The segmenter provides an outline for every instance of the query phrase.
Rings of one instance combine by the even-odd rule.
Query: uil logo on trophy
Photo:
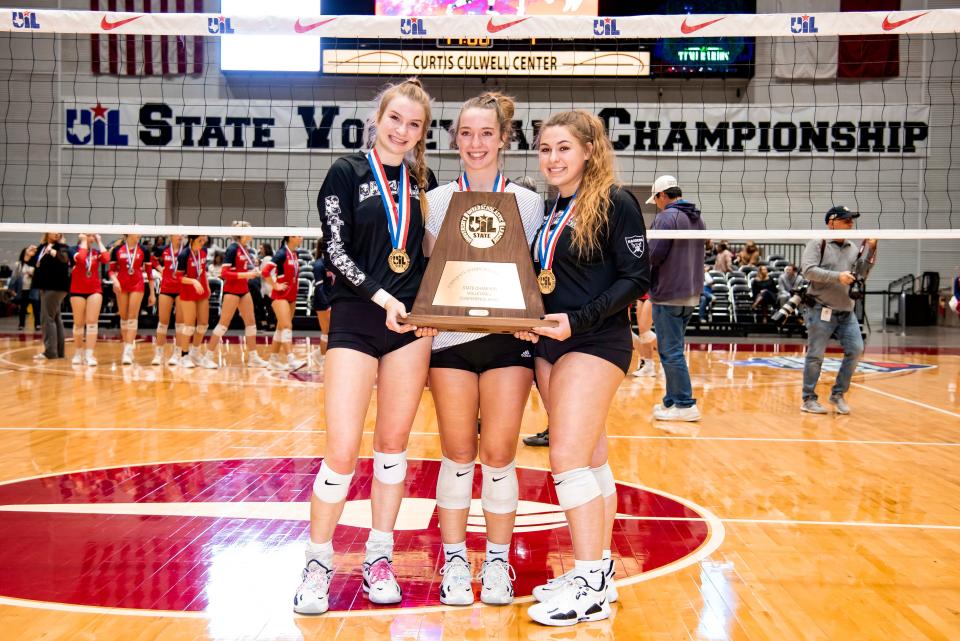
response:
[[[460,220],[460,232],[465,241],[473,248],[486,249],[491,247],[501,240],[504,234],[506,226],[503,216],[500,211],[486,204],[479,204],[464,212]]]

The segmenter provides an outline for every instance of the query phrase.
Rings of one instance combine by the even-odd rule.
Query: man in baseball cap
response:
[[[860,213],[852,211],[852,210],[845,206],[834,206],[828,210],[825,216],[825,223],[829,225],[832,220],[852,220],[860,217]]]
[[[675,177],[668,175],[662,175],[655,180],[651,189],[651,196],[646,200],[646,204],[655,204],[658,195],[671,188],[678,188],[678,182]]]

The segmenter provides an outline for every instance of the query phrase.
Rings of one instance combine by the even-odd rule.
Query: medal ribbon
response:
[[[393,249],[405,249],[410,223],[410,181],[406,166],[401,162],[398,196],[399,202],[395,202],[391,193],[385,171],[376,149],[372,149],[367,155],[367,159],[375,178],[387,216],[388,228]]]
[[[136,250],[131,250],[129,246],[125,244],[126,253],[128,265],[127,266],[128,274],[133,275],[134,271],[134,264],[136,257]]]
[[[543,270],[551,269],[556,248],[562,231],[573,214],[576,197],[575,193],[559,217],[555,228],[553,224],[555,215],[556,217],[558,200],[555,204],[548,221],[537,240],[537,256]]]
[[[200,254],[200,250],[195,253],[191,251],[191,255],[194,261],[196,273],[196,278],[199,282],[201,280],[202,270],[201,265]]]
[[[241,251],[246,261],[246,267],[249,271],[254,265],[254,264],[247,250],[243,245],[238,243],[239,248]]]
[[[91,275],[92,270],[93,254],[93,249],[88,247],[88,251],[85,262],[86,272],[86,276],[89,278]]]
[[[493,185],[492,192],[505,192],[507,180],[498,172]],[[466,174],[464,171],[458,179],[458,183],[460,191],[468,192],[471,191],[470,185]]]

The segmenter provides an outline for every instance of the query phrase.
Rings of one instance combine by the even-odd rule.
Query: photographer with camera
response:
[[[815,388],[820,375],[826,346],[832,336],[836,335],[844,350],[844,357],[829,399],[838,414],[849,414],[850,410],[844,398],[864,347],[859,325],[854,312],[855,300],[863,296],[863,282],[875,262],[877,241],[868,238],[859,247],[849,240],[812,240],[807,243],[802,256],[801,266],[802,274],[809,282],[807,306],[805,319],[808,334],[803,381],[803,402],[800,411],[818,414],[828,414],[827,410],[819,403]],[[830,230],[851,230],[859,214],[844,206],[834,206],[825,214],[825,223]]]

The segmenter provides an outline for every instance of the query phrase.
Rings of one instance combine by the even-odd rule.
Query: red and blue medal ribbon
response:
[[[557,204],[559,200],[555,204],[548,220],[537,239],[537,257],[542,270],[550,270],[561,233],[573,214],[576,197],[575,193],[554,226],[554,219],[557,213]]]
[[[507,181],[500,172],[498,172],[493,185],[492,192],[505,192]],[[459,190],[463,192],[467,192],[471,191],[469,181],[465,172],[463,172],[458,179]]]
[[[398,202],[394,201],[383,165],[376,150],[372,149],[367,155],[367,159],[380,192],[382,202],[386,212],[391,243],[394,250],[405,248],[410,224],[410,180],[406,166],[401,161],[400,176],[398,191]]]

